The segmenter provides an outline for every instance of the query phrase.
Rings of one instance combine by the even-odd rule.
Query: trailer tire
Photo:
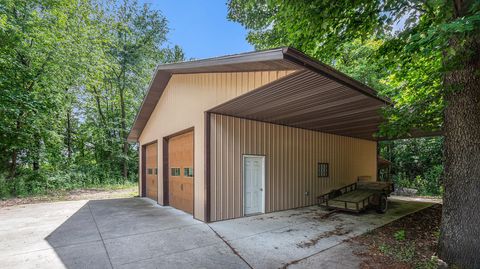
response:
[[[381,194],[379,197],[379,202],[377,210],[378,213],[382,214],[386,213],[386,212],[388,208],[388,200],[386,195],[385,194]]]
[[[336,190],[334,193],[334,198],[341,196],[343,194],[340,190]]]

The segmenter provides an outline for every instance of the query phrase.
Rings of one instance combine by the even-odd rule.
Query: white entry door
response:
[[[244,155],[243,162],[244,188],[244,214],[246,215],[266,212],[265,211],[265,156],[258,156]]]

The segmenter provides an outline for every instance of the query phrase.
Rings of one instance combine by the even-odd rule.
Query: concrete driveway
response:
[[[131,198],[93,201],[74,201],[16,206],[0,209],[0,268],[265,268],[294,267],[332,268],[357,267],[360,260],[351,254],[352,250],[343,240],[361,234],[405,215],[429,206],[430,204],[400,201],[391,202],[388,214],[380,215],[374,212],[358,215],[338,213],[330,214],[316,206],[207,224],[195,220],[189,215],[172,208],[155,205],[147,199]]]

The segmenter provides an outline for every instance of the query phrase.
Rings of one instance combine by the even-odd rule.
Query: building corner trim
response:
[[[205,213],[205,222],[211,222],[211,185],[211,164],[210,166],[211,158],[210,152],[211,146],[211,113],[207,111],[204,112],[205,118],[205,162],[204,160],[205,166],[205,179],[204,177],[205,182],[204,187],[205,185],[205,203],[204,207]]]

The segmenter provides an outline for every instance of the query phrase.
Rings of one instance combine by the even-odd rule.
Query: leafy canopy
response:
[[[167,44],[168,27],[166,18],[157,10],[153,10],[149,5],[141,5],[133,0],[0,0],[0,196],[9,192],[16,194],[43,191],[50,186],[66,186],[65,181],[75,182],[71,186],[86,184],[109,183],[136,178],[138,159],[136,146],[126,143],[126,137],[150,80],[152,72],[158,63],[183,60],[184,56],[180,46],[170,48]],[[8,187],[1,181],[8,177]]]
[[[442,125],[442,115],[444,106],[442,86],[442,75],[445,70],[444,59],[454,59],[459,56],[458,52],[449,49],[448,40],[453,35],[466,35],[477,28],[480,22],[479,3],[472,5],[471,15],[452,20],[453,6],[441,0],[425,1],[394,0],[380,1],[328,1],[316,0],[312,1],[250,0],[229,0],[228,5],[229,10],[228,19],[241,23],[249,30],[247,40],[254,45],[256,49],[264,49],[282,46],[292,46],[336,68],[378,90],[381,95],[389,97],[395,104],[394,108],[386,109],[385,114],[390,123],[382,128],[380,135],[393,137],[402,136],[416,129],[429,130],[438,130]]]

